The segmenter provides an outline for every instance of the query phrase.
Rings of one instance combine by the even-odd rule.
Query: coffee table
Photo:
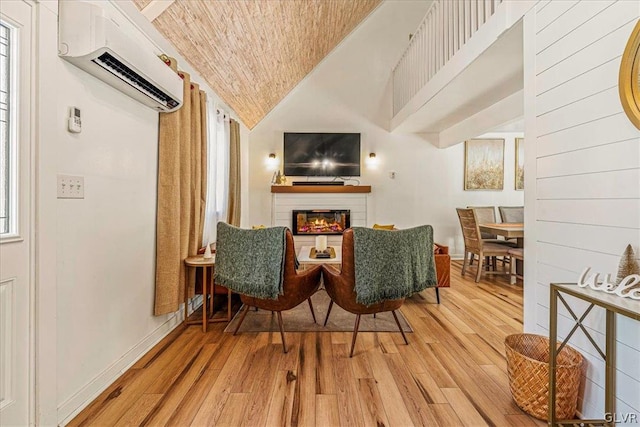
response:
[[[310,258],[310,253],[313,246],[302,246],[297,253],[298,260],[300,265],[300,269],[303,270],[309,267],[316,265],[326,264],[335,266],[338,268],[340,268],[342,260],[342,250],[341,246],[333,246],[336,256],[335,258]]]

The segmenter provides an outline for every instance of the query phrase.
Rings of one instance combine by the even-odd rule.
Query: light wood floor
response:
[[[507,335],[522,331],[522,285],[510,285],[505,277],[489,278],[475,285],[469,272],[464,280],[460,276],[460,262],[452,264],[452,287],[441,291],[441,305],[436,305],[434,290],[428,290],[406,301],[401,310],[414,329],[414,333],[407,334],[410,344],[404,345],[399,333],[359,333],[354,358],[348,358],[351,333],[287,333],[289,352],[283,355],[279,333],[246,333],[235,336],[222,332],[226,324],[213,324],[206,335],[199,327],[179,328],[141,359],[71,422],[72,426],[87,425],[262,426],[408,426],[412,425],[449,426],[514,426],[547,425],[520,411],[510,397],[503,343]]]

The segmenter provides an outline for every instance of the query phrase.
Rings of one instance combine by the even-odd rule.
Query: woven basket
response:
[[[549,346],[549,339],[543,336],[528,334],[516,334],[506,337],[505,343],[509,381],[512,395],[517,405],[525,412],[539,419],[548,420]],[[557,357],[556,364],[556,418],[561,419],[572,419],[577,409],[577,400],[582,372],[583,356],[574,349],[566,345]]]

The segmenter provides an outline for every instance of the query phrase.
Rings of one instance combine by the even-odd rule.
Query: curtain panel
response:
[[[232,119],[230,123],[229,175],[228,200],[228,224],[236,226],[240,226],[241,210],[241,169],[240,138],[240,130],[239,123]]]
[[[191,83],[189,74],[180,72],[184,87],[184,103],[180,109],[171,113],[161,113],[159,119],[158,190],[156,244],[156,281],[154,315],[160,315],[177,311],[184,300],[185,281],[189,280],[189,296],[193,295],[194,283],[193,271],[188,280],[185,276],[184,259],[191,254],[195,254],[202,244],[207,186],[207,144],[206,93],[199,90],[199,85]],[[172,69],[176,70],[175,60],[170,58]]]

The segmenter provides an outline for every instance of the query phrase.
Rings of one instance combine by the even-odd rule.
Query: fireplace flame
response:
[[[326,218],[315,218],[308,221],[304,222],[298,224],[298,232],[305,233],[313,233],[315,234],[343,232],[343,226],[335,220],[329,222]]]

